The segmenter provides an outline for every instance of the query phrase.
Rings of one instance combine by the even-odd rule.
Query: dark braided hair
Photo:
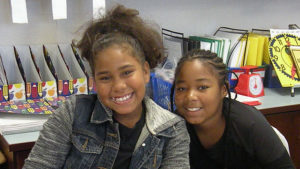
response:
[[[153,68],[160,62],[164,59],[163,50],[163,45],[162,41],[161,34],[145,22],[138,16],[139,12],[137,10],[133,9],[126,8],[121,5],[117,5],[116,7],[109,11],[102,17],[92,22],[85,31],[82,38],[76,45],[80,50],[82,56],[88,60],[94,74],[94,60],[98,53],[107,48],[114,45],[118,45],[121,47],[129,47],[131,54],[135,57],[142,63],[145,61],[149,62],[150,68]]]
[[[228,79],[228,73],[227,67],[223,62],[222,58],[218,57],[216,53],[213,53],[209,51],[200,49],[195,49],[190,51],[185,55],[178,61],[177,66],[175,70],[175,75],[174,82],[172,86],[170,99],[171,101],[171,107],[173,112],[173,104],[175,88],[176,83],[178,74],[180,72],[183,65],[186,61],[190,61],[196,59],[197,59],[205,64],[212,66],[217,73],[218,74],[219,84],[221,86],[225,85],[226,87],[226,89],[230,99],[231,99],[230,92],[229,84]]]
[[[220,87],[221,86],[225,85],[229,98],[227,116],[224,111],[223,114],[226,120],[226,124],[228,128],[230,122],[229,113],[230,115],[231,107],[231,98],[229,85],[228,78],[228,74],[229,72],[226,65],[223,62],[222,58],[218,57],[216,53],[213,53],[209,51],[199,49],[195,49],[190,51],[180,59],[177,65],[175,72],[175,76],[171,91],[170,99],[171,101],[171,108],[173,113],[174,111],[174,95],[177,78],[178,75],[182,68],[183,64],[187,61],[191,61],[197,59],[201,62],[207,65],[210,65],[218,75],[219,83]],[[225,138],[225,145],[226,143],[224,155],[225,168],[229,167],[228,166],[229,157],[228,138],[228,134],[229,130],[226,130],[225,134],[224,132]],[[223,103],[226,100],[224,99]]]

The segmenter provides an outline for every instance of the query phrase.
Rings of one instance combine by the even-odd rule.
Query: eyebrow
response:
[[[119,68],[118,69],[118,70],[122,70],[133,67],[135,66],[128,64],[123,66]],[[109,71],[99,71],[101,72],[97,72],[96,75],[97,76],[105,74],[109,74]]]
[[[195,80],[198,82],[209,81],[209,79],[204,78],[200,79],[202,78],[198,79]],[[179,80],[175,83],[178,84],[186,82],[183,80]]]

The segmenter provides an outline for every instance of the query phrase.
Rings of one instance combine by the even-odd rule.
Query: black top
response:
[[[192,126],[188,124],[187,127],[191,138],[190,151],[190,163],[192,169],[222,169],[226,168],[237,169],[254,169],[286,169],[295,168],[286,150],[281,141],[263,115],[257,110],[255,108],[233,100],[231,106],[231,111],[229,115],[228,110],[228,105],[229,101],[226,97],[224,100],[223,112],[225,116],[226,122],[225,132],[219,141],[212,147],[208,149],[204,148],[198,138]]]
[[[142,115],[140,119],[135,125],[133,128],[129,128],[125,126],[120,123],[119,124],[120,141],[120,145],[118,153],[116,159],[114,163],[113,169],[128,169],[130,165],[132,154],[134,150],[136,143],[139,137],[143,127],[145,123],[145,107],[143,104],[143,110]]]

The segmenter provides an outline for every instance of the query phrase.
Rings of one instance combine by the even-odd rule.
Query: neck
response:
[[[201,143],[206,149],[211,147],[215,145],[221,138],[222,137],[225,130],[225,124],[226,126],[225,117],[221,114],[223,113],[219,113],[219,115],[207,122],[207,123],[199,125],[194,125],[194,129],[196,130],[196,135],[197,133],[198,138]]]
[[[122,124],[123,125],[129,128],[133,128],[138,121],[140,120],[142,113],[143,110],[138,113],[136,113],[130,114],[122,115],[115,113],[114,113],[113,117],[114,115],[115,120]]]

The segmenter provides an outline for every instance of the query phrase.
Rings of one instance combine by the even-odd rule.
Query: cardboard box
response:
[[[44,56],[43,49],[43,45],[30,45],[30,49],[32,57],[33,60],[36,65],[39,75],[41,79],[42,83],[41,88],[42,86],[42,98],[46,98],[44,99],[51,98],[56,98],[57,96],[57,83],[55,78],[51,72],[47,64],[46,60]]]
[[[88,94],[88,82],[87,78],[85,74],[81,68],[74,54],[72,49],[71,44],[59,44],[58,46],[61,54],[65,62],[72,77],[73,81],[73,94]]]
[[[72,47],[74,55],[78,62],[81,68],[85,74],[88,79],[88,93],[90,94],[94,94],[96,93],[95,88],[95,84],[94,77],[93,77],[91,68],[89,62],[81,57],[79,53],[79,51],[76,47],[75,48],[73,44]]]
[[[57,44],[45,44],[44,47],[44,55],[47,62],[48,66],[50,70],[54,76],[56,80],[58,87],[57,86],[58,92],[58,96],[69,96],[73,94],[73,79],[67,67],[65,62],[62,57]]]
[[[0,102],[4,102],[8,101],[8,84],[5,70],[3,64],[1,54],[0,55]]]
[[[37,99],[42,98],[42,81],[39,74],[38,73],[36,66],[32,58],[30,50],[29,45],[16,45],[15,48],[15,54],[18,59],[20,59],[21,63],[19,63],[19,67],[22,67],[23,71],[24,71],[22,75],[25,80],[25,81],[26,89],[25,87],[26,95],[26,99]]]
[[[26,100],[25,91],[25,85],[24,80],[21,74],[15,55],[13,46],[0,46],[0,54],[2,58],[3,64],[4,69],[6,73],[8,88],[8,99],[11,100]]]

